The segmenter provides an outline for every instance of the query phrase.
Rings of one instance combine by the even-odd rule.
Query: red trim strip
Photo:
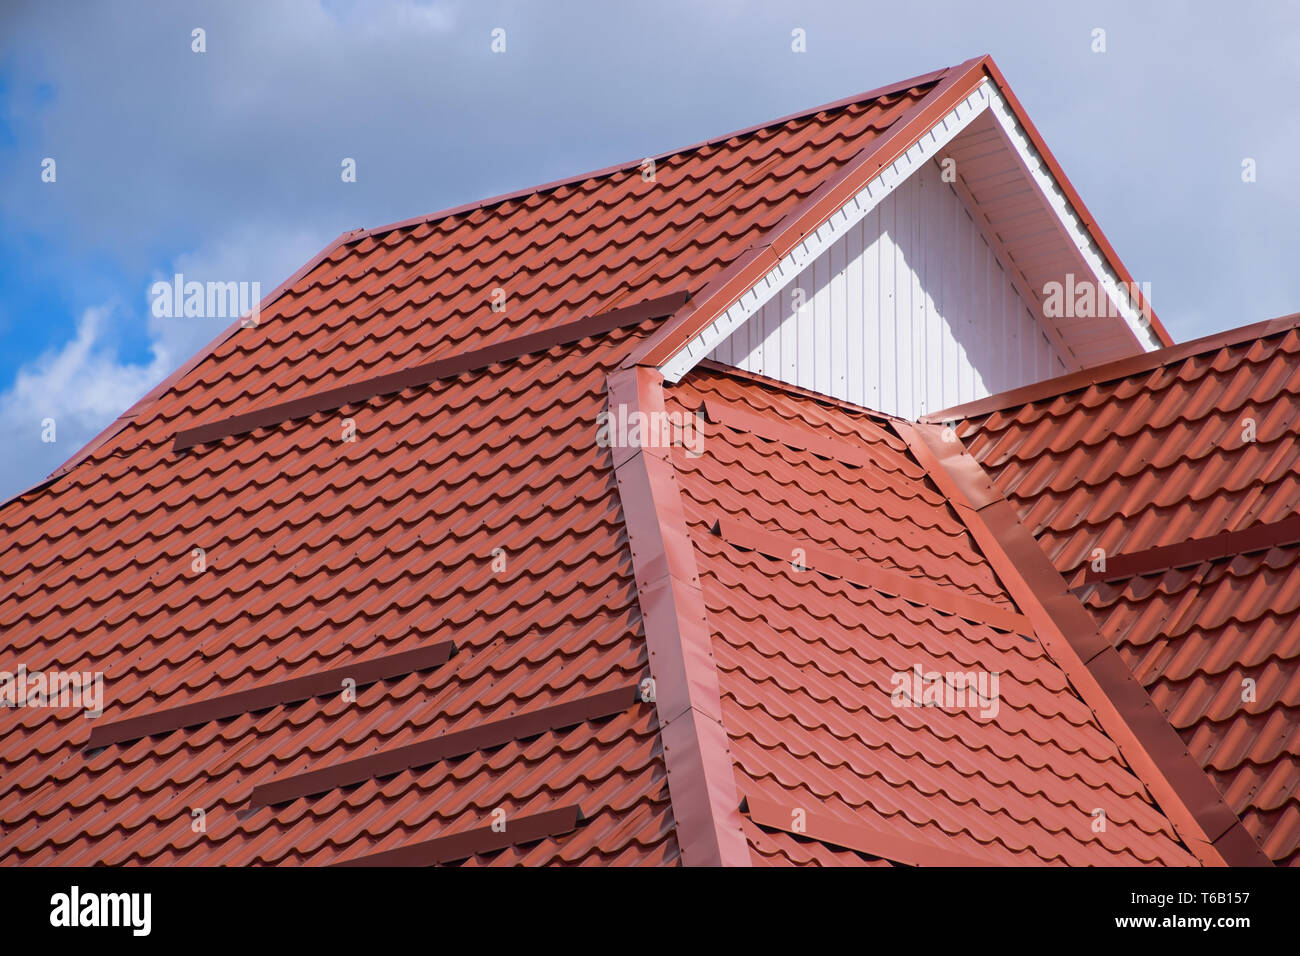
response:
[[[670,450],[658,447],[614,450],[615,474],[631,551],[642,625],[646,637],[673,815],[683,864],[695,866],[748,866],[753,864],[738,808],[739,800],[727,733],[723,726],[718,675],[712,652],[712,636]],[[654,369],[634,368],[617,371],[608,378],[609,405],[655,414],[664,410],[663,377]]]
[[[344,678],[352,678],[358,687],[424,670],[436,669],[446,663],[455,651],[454,642],[447,641],[421,648],[337,667],[324,671],[181,706],[95,726],[86,747],[93,749],[202,724],[339,692]]]
[[[623,367],[642,364],[660,368],[770,271],[795,244],[825,221],[881,169],[896,160],[986,77],[996,86],[1084,226],[1120,280],[1132,284],[1131,275],[1097,225],[990,56],[982,56],[946,70],[941,80],[903,117],[894,123],[889,134],[870,143],[857,157],[779,223],[747,253],[718,275],[697,297],[690,308],[674,318],[628,358]],[[1143,310],[1158,341],[1167,346],[1174,342],[1139,290],[1137,306]]]
[[[684,291],[582,319],[439,360],[342,386],[180,431],[175,436],[173,451],[180,452],[188,448],[341,407],[481,369],[622,328],[671,314],[684,304],[688,296]]]
[[[442,735],[435,738],[386,750],[320,769],[277,779],[256,787],[250,797],[249,808],[279,804],[384,776],[497,747],[512,742],[626,712],[640,697],[639,689],[633,686],[605,692]]]
[[[986,55],[981,60],[982,66],[996,85],[1043,161],[1056,183],[1107,261],[1127,288],[1138,288],[1136,306],[1140,312],[1145,314],[1158,341],[1167,346],[1174,345],[1173,340],[1133,280],[1131,275],[1106,237],[1033,123],[1024,107],[1011,89],[1004,76],[991,57]]]
[[[1173,545],[1152,548],[1106,558],[1106,571],[1096,572],[1088,563],[1084,582],[1099,582],[1139,576],[1198,564],[1209,561],[1300,543],[1300,514],[1274,523],[1258,524],[1242,530],[1189,540]]]
[[[781,831],[909,866],[934,867],[985,867],[998,865],[994,862],[979,859],[873,827],[863,823],[849,823],[835,816],[823,806],[785,805],[761,797],[746,797],[744,808],[753,822],[758,826]],[[796,809],[803,811],[804,830],[796,830],[793,823]]]
[[[1020,614],[951,589],[923,582],[905,575],[878,568],[809,542],[768,532],[755,526],[744,524],[733,517],[724,517],[715,526],[717,534],[733,546],[757,552],[779,561],[788,563],[796,546],[806,553],[806,567],[829,577],[837,578],[989,627],[1030,636],[1033,632],[1030,622]]]
[[[1035,628],[1035,636],[1062,671],[1160,807],[1192,854],[1207,865],[1272,865],[1199,764],[1113,647],[1101,635],[1092,616],[1072,593],[1010,504],[995,490],[980,466],[956,441],[943,442],[941,427],[895,422],[894,427],[961,517],[1006,588]]]
[[[585,821],[578,804],[567,806],[505,821],[505,828],[498,831],[491,825],[355,858],[331,864],[342,867],[424,867],[464,860],[470,857],[569,833]]]

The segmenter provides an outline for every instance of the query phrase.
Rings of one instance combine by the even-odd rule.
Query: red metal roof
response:
[[[746,799],[807,814],[904,839],[927,864],[1183,864],[1195,862],[1108,737],[1013,603],[956,510],[949,504],[887,420],[711,367],[699,370],[668,391],[668,409],[708,408],[709,423],[698,459],[677,448],[674,456],[703,591],[738,788]],[[987,720],[973,710],[898,708],[891,703],[892,676],[920,667],[926,672],[999,671],[1001,710]],[[845,862],[842,850],[749,819],[747,829],[756,862]],[[803,434],[834,441],[845,452],[830,459],[808,449]],[[884,568],[904,579],[899,585],[857,579]],[[764,533],[768,544],[735,539],[731,527]],[[1108,828],[1094,833],[1092,813],[1105,808]],[[823,552],[849,559],[844,565],[818,565]]]
[[[646,650],[609,453],[595,446],[594,418],[605,402],[605,375],[634,341],[629,332],[385,395],[176,452],[177,433],[482,348],[657,296],[699,288],[926,96],[937,76],[658,158],[654,182],[644,181],[639,163],[434,217],[343,237],[266,301],[258,328],[237,327],[133,408],[49,481],[3,507],[0,617],[9,669],[104,671],[106,723],[197,704],[216,714],[227,697],[454,641],[454,658],[361,687],[355,704],[318,696],[87,751],[92,722],[69,710],[0,711],[0,860],[35,862],[329,863],[480,828],[498,806],[521,819],[577,802],[586,820],[576,832],[491,856],[492,861],[666,862],[678,856],[653,706],[629,700],[624,712],[276,806],[248,807],[255,787],[441,735],[636,685],[646,674]],[[357,441],[341,443],[344,416],[356,421]],[[193,572],[191,551],[205,548],[207,570]],[[191,828],[193,809],[206,811],[206,833]],[[508,570],[493,572],[494,549],[504,549]],[[494,289],[506,290],[505,311],[492,310]]]
[[[1068,653],[1019,574],[906,425],[747,376],[703,366],[669,390],[637,359],[684,329],[689,310],[664,320],[663,301],[712,289],[752,263],[748,250],[791,241],[802,215],[921,114],[946,81],[974,76],[969,64],[659,158],[652,183],[635,164],[370,232],[346,234],[267,300],[257,328],[236,328],[138,404],[48,481],[0,508],[0,619],[6,666],[105,672],[105,715],[91,722],[71,708],[0,712],[0,861],[49,863],[1000,863],[1217,863],[1238,850],[1198,836],[1204,808],[1186,806],[1172,764],[1148,759],[1145,737]],[[890,680],[914,669],[1000,673],[998,714],[893,706]],[[604,447],[597,415],[617,403],[706,417],[704,450]],[[356,674],[356,701],[332,689]]]
[[[1163,713],[1268,855],[1278,863],[1300,864],[1300,543],[1295,518],[1300,507],[1300,471],[1296,449],[1300,434],[1300,333],[1294,316],[1094,369],[933,417],[961,421],[956,432],[1013,506]],[[1243,699],[1245,679],[1256,681],[1255,700]],[[1094,569],[1096,548],[1104,550],[1108,567]]]

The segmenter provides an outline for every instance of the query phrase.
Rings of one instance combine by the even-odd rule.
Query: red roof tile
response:
[[[1300,471],[1295,450],[1300,428],[1300,331],[1291,317],[1131,360],[1037,386],[1018,402],[1010,396],[934,417],[964,419],[957,432],[1006,496],[1156,703],[1268,855],[1280,863],[1300,864],[1300,550],[1293,527],[1300,505]],[[1099,547],[1113,565],[1103,575],[1090,570]],[[1243,700],[1243,680],[1256,681],[1255,700]]]

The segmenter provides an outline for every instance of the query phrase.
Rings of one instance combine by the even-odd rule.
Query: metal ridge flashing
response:
[[[624,368],[642,364],[660,368],[712,323],[714,319],[779,263],[784,254],[852,197],[879,171],[903,155],[926,130],[980,83],[984,75],[981,58],[975,58],[946,70],[939,82],[890,126],[889,132],[873,140],[769,230],[764,236],[718,275],[695,298],[691,305],[680,312],[626,360]]]
[[[1044,173],[1059,190],[1082,230],[1099,251],[1100,259],[1126,288],[1132,288],[1132,277],[1098,227],[991,58],[983,55],[951,68],[910,109],[780,221],[709,283],[692,304],[637,349],[623,367],[641,364],[656,366],[674,381],[694,362],[682,358],[700,338],[753,290],[781,271],[783,258],[810,235],[835,219],[836,214],[878,175],[909,154],[945,117],[980,90],[982,84],[990,84],[992,99],[1005,105],[1006,122],[1017,124]],[[1147,321],[1153,341],[1169,346],[1173,340],[1139,290],[1134,306]]]
[[[1065,581],[976,460],[956,441],[944,441],[939,426],[898,421],[893,426],[962,519],[1020,610],[1028,617],[1041,644],[1097,719],[1193,855],[1205,865],[1272,865],[1182,740],[1110,643],[1100,634],[1091,615],[1067,588]]]
[[[672,810],[683,864],[693,866],[749,866],[753,863],[739,810],[739,800],[728,736],[723,724],[720,687],[693,544],[688,532],[675,469],[668,447],[613,448],[614,470],[628,538],[648,655]],[[636,367],[617,370],[607,380],[610,408],[618,405],[651,415],[664,412],[663,377],[654,369]]]

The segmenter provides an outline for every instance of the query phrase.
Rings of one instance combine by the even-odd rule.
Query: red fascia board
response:
[[[48,487],[107,442],[146,409],[174,387],[196,367],[210,356],[212,352],[242,327],[242,316],[227,328],[105,428],[46,478],[4,500],[0,508],[34,491]],[[281,296],[309,274],[338,248],[355,240],[361,230],[352,230],[342,234],[323,248],[312,258],[263,298],[259,306],[259,314],[267,311]]]
[[[604,692],[472,727],[430,739],[382,751],[327,767],[273,780],[254,789],[249,802],[250,809],[282,803],[415,768],[501,746],[512,741],[527,739],[543,733],[609,717],[627,710],[641,697],[639,689],[633,686]]]
[[[719,274],[692,302],[623,363],[625,367],[640,364],[659,368],[717,318],[728,307],[777,265],[784,255],[865,186],[881,170],[898,159],[933,125],[973,90],[983,76],[980,57],[947,70],[937,84],[893,124],[889,133],[871,142],[853,159],[766,233],[766,237]]]
[[[1153,371],[1180,361],[1295,330],[1300,324],[1300,312],[1240,327],[1150,352],[1142,353],[1010,390],[923,416],[918,420],[923,423],[944,423],[981,418],[998,411],[1048,400],[1090,387],[1114,382],[1128,377]]]
[[[691,866],[748,866],[753,863],[739,813],[734,767],[722,714],[720,684],[712,648],[712,636],[700,582],[694,547],[688,531],[675,467],[669,448],[613,449],[615,476],[631,553],[642,627],[646,642],[671,804],[682,863]],[[664,411],[663,378],[655,369],[636,367],[615,371],[607,380],[610,408],[621,406],[653,416]]]
[[[743,808],[757,826],[777,830],[908,866],[929,867],[988,867],[996,864],[931,845],[861,823],[849,823],[834,815],[823,806],[786,805],[764,798],[748,796]],[[802,811],[803,829],[795,829],[795,811]]]
[[[784,563],[790,563],[795,547],[804,552],[803,566],[809,570],[865,587],[978,624],[1023,635],[1031,635],[1033,630],[1027,618],[1013,611],[956,591],[883,569],[805,541],[769,532],[731,517],[725,517],[716,522],[715,531],[723,540],[736,547],[757,552]]]
[[[1300,542],[1300,514],[1274,523],[1260,523],[1245,529],[1119,555],[1107,558],[1105,571],[1093,571],[1090,563],[1084,580],[1088,583],[1108,581],[1160,572],[1277,547],[1282,547]]]
[[[979,466],[958,442],[944,441],[938,426],[897,422],[893,426],[963,521],[1013,599],[1033,624],[1036,637],[1087,706],[1194,855],[1206,865],[1272,865],[1162,713],[1116,651],[1101,635],[1092,616],[1067,588],[1065,581],[1004,497],[989,498],[987,474],[973,487],[968,482]]]
[[[1079,194],[1066,175],[990,55],[981,58],[981,64],[1000,91],[1071,206],[1079,217],[1083,225],[1119,278],[1131,289],[1137,289],[1138,309],[1145,307],[1145,313],[1158,340],[1165,346],[1174,345],[1173,340],[1133,280],[1131,275],[1101,230]]]
[[[393,231],[434,223],[456,216],[465,215],[509,202],[525,199],[559,189],[633,170],[639,171],[646,158],[657,163],[667,159],[724,143],[733,138],[747,136],[764,129],[777,127],[825,112],[841,109],[856,103],[879,99],[938,82],[952,68],[944,68],[915,77],[893,83],[815,107],[798,111],[779,118],[762,122],[686,146],[599,169],[448,208],[440,211],[358,231],[358,238],[378,237]]]
[[[602,313],[442,359],[315,393],[260,409],[182,430],[175,435],[173,450],[179,452],[194,446],[208,443],[352,404],[362,403],[378,396],[395,393],[547,350],[672,313],[686,301],[688,293],[679,292]]]
[[[381,681],[443,666],[455,652],[454,642],[447,641],[416,649],[358,662],[210,699],[108,723],[99,723],[92,729],[87,748],[96,749],[113,744],[177,730],[340,692],[343,680],[352,679],[358,688]]]
[[[577,803],[562,807],[513,819],[506,817],[503,828],[496,828],[491,824],[461,833],[454,834],[338,862],[331,865],[345,867],[422,867],[461,861],[473,856],[563,835],[575,830],[585,819]]]

